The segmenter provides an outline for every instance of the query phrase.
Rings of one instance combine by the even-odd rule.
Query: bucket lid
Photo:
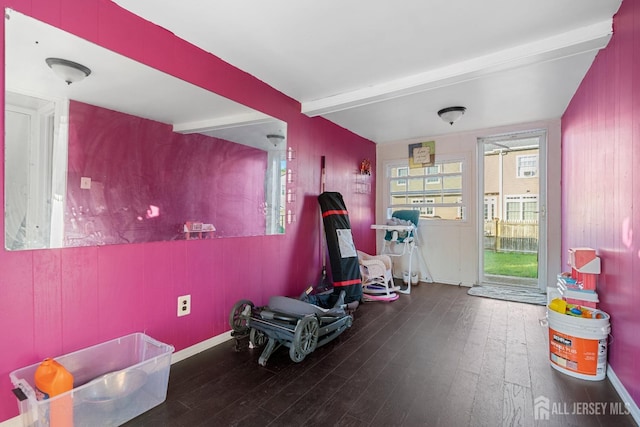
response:
[[[551,309],[547,305],[547,316],[549,320],[561,322],[565,322],[578,323],[581,327],[592,328],[600,328],[609,326],[610,318],[609,314],[601,310],[589,309],[589,310],[598,314],[601,318],[587,318],[568,315],[559,313]]]
[[[599,301],[597,293],[594,291],[579,291],[568,289],[558,289],[564,298],[576,299],[591,302],[598,303]]]

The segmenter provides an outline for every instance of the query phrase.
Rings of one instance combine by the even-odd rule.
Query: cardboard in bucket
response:
[[[589,248],[573,248],[569,250],[569,263],[572,269],[571,276],[574,279],[580,284],[580,289],[592,291],[596,289],[596,280],[597,276],[601,271],[601,267],[600,258],[596,256],[596,252],[595,249]]]
[[[550,363],[553,368],[568,375],[587,380],[603,380],[606,375],[607,353],[607,341],[610,330],[610,317],[606,312],[598,311],[599,318],[592,318],[576,317],[560,313],[548,308],[547,315],[549,334],[549,341]]]

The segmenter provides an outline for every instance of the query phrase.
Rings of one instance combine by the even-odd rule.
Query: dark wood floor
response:
[[[464,287],[423,283],[393,303],[365,303],[356,310],[353,326],[334,341],[317,349],[298,365],[290,361],[287,348],[282,347],[271,356],[265,368],[256,363],[261,350],[245,348],[235,353],[232,340],[171,366],[167,401],[125,425],[131,426],[423,426],[636,426],[630,415],[583,415],[574,413],[574,402],[614,402],[619,405],[620,399],[610,382],[580,380],[553,370],[548,361],[547,329],[538,323],[545,314],[545,307],[468,296]],[[535,420],[533,408],[534,400],[540,396],[548,397],[552,411],[548,420]]]

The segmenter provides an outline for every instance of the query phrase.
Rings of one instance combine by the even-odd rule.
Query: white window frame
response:
[[[407,177],[409,176],[408,169],[409,169],[408,166],[403,168],[398,168],[398,177],[403,177],[403,176]],[[398,179],[397,181],[397,185],[401,185],[406,187],[407,183],[407,181],[406,179],[402,180],[403,179]],[[404,172],[404,175],[400,172]]]
[[[435,209],[432,204],[435,204],[435,200],[436,199],[427,197],[427,198],[419,201],[415,199],[411,200],[413,204],[419,204],[423,205],[419,208],[420,210],[421,216],[434,217],[435,215]],[[424,204],[429,204],[432,206],[424,206]]]
[[[538,154],[525,154],[521,155],[516,155],[516,178],[537,178],[539,174],[539,159]],[[529,163],[533,163],[533,165],[529,165]]]
[[[437,177],[427,177],[425,183],[430,184],[440,183],[441,179],[439,176],[435,176]],[[431,169],[429,168],[435,168],[435,172],[436,174],[440,174],[442,169],[440,164],[437,163],[430,167],[427,168]]]
[[[485,196],[484,198],[483,213],[483,217],[485,221],[492,220],[497,217],[497,196]]]
[[[425,200],[424,204],[419,207],[422,216],[432,217],[434,221],[441,221],[463,223],[468,221],[466,217],[467,205],[471,197],[468,193],[469,167],[469,160],[459,155],[452,156],[448,155],[440,155],[434,166],[438,167],[441,176],[432,177],[440,182],[441,178],[447,176],[460,175],[462,182],[460,191],[462,196],[458,198],[458,203],[427,203],[426,201],[436,200],[428,194],[424,194],[423,200]],[[408,159],[400,160],[385,162],[385,172],[384,195],[386,215],[389,219],[394,210],[416,208],[415,202],[406,204],[390,205],[391,195],[391,180],[395,179],[398,187],[401,184],[397,178],[391,178],[391,172],[392,168],[404,168],[408,171]],[[446,219],[437,217],[435,213],[439,207],[456,207],[459,219]],[[462,166],[462,173],[441,173],[443,163],[461,162]],[[431,216],[428,212],[432,212]]]
[[[540,201],[539,195],[525,194],[521,194],[519,195],[505,195],[504,200],[504,219],[507,221],[524,221],[524,204],[528,202],[536,202],[536,212],[539,211],[539,207]],[[508,203],[518,203],[519,205],[518,211],[519,215],[519,219],[514,219],[508,218],[509,213],[508,208]]]

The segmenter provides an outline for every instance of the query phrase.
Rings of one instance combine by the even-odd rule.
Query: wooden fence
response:
[[[536,253],[538,249],[538,237],[539,229],[537,220],[529,221],[504,221],[497,219],[484,222],[484,248],[498,252],[511,252]]]

